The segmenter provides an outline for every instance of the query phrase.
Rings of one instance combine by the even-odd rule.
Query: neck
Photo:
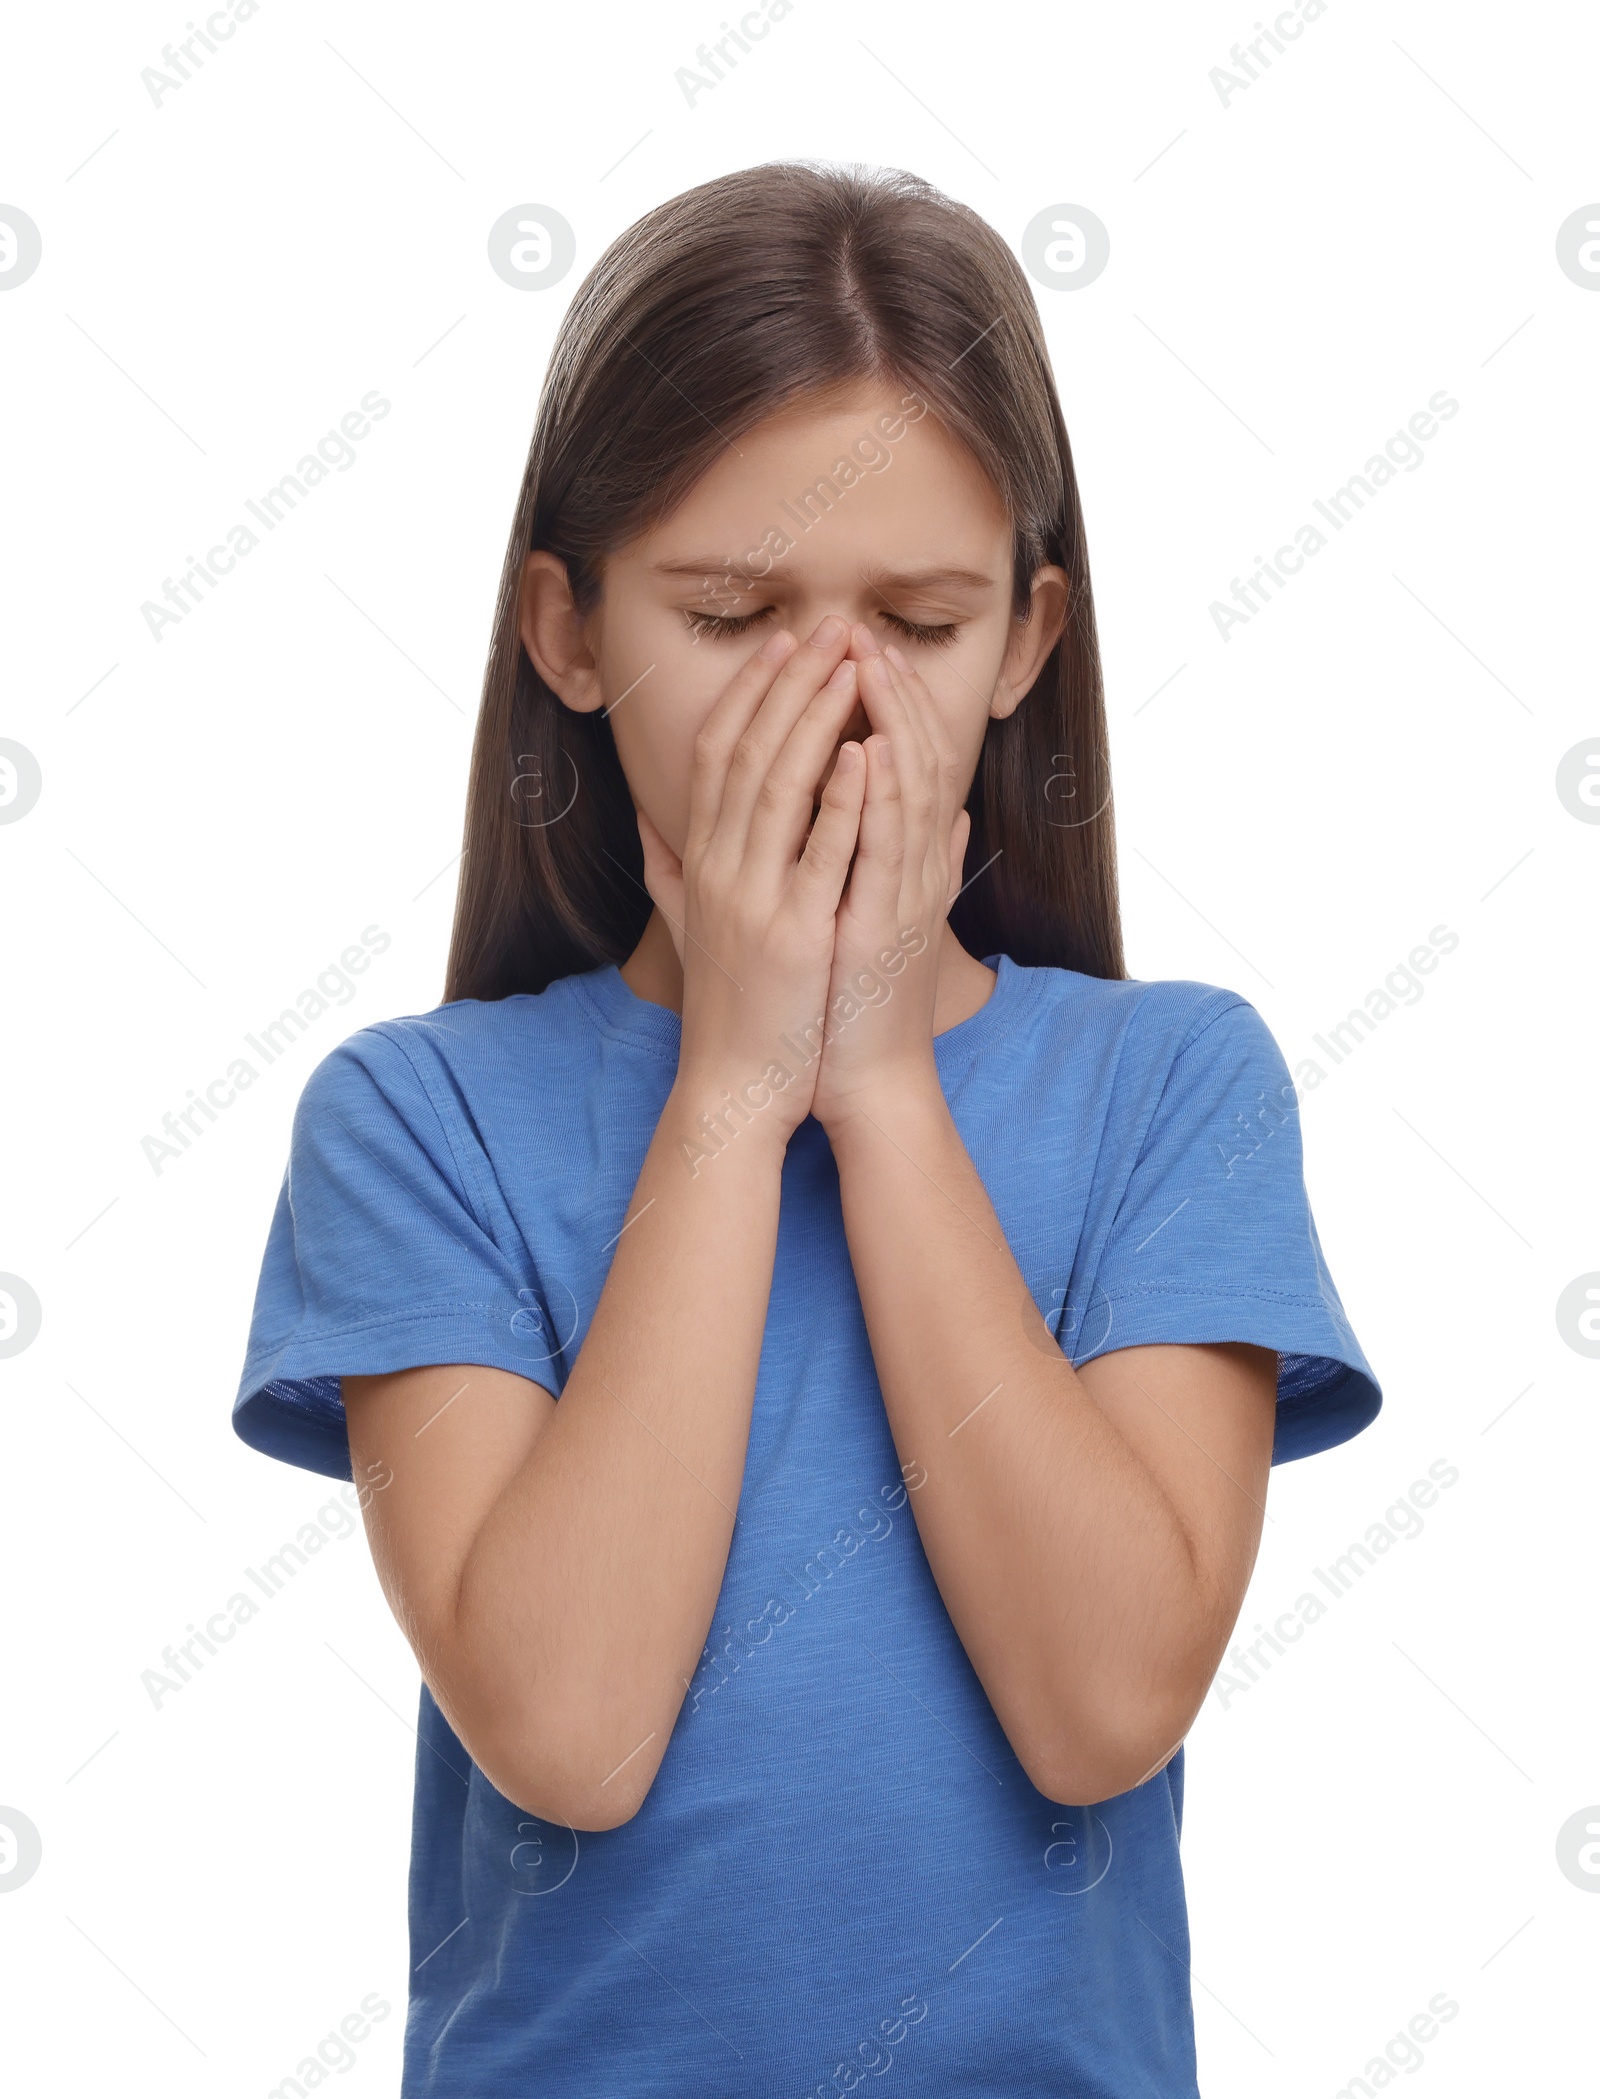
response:
[[[933,1032],[937,1036],[974,1015],[987,1000],[997,979],[994,971],[968,953],[947,925],[941,931]],[[669,926],[658,910],[653,910],[639,943],[618,972],[635,996],[681,1014],[683,999],[683,971]]]

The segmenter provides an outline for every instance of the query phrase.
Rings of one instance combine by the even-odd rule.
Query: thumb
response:
[[[638,808],[636,814],[643,854],[645,888],[666,921],[681,965],[684,954],[685,887],[681,861],[643,809]]]
[[[946,911],[951,908],[962,887],[965,854],[970,840],[971,818],[967,809],[963,808],[957,812],[952,828],[950,852],[950,877]]]

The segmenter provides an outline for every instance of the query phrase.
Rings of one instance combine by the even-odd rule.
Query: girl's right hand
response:
[[[817,783],[858,700],[848,622],[830,615],[806,643],[780,629],[736,672],[697,736],[687,837],[681,861],[642,810],[638,811],[647,889],[670,926],[685,977],[677,1089],[688,1106],[721,1116],[727,1093],[784,1142],[811,1109],[834,946],[836,914],[858,834],[867,768],[859,742],[841,746],[808,839]],[[730,1133],[745,1125],[741,1116],[723,1124]],[[790,1075],[779,1085],[770,1068]]]

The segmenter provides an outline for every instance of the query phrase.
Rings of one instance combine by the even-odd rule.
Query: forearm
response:
[[[786,1137],[809,1109],[815,1075],[786,1073],[778,1092],[762,1080],[787,1029],[806,1023],[826,994],[840,895],[857,837],[865,767],[827,760],[855,703],[854,671],[840,672],[849,629],[828,618],[804,645],[780,628],[735,673],[697,731],[686,825],[675,843],[637,810],[646,884],[676,957],[681,1019],[678,1077],[649,1149],[594,1319],[559,1403],[474,1545],[459,1608],[521,1670],[513,1720],[566,1799],[601,1826],[621,1816],[601,1801],[641,1801],[655,1774],[709,1627],[731,1543],[771,1282]],[[745,1120],[710,1149],[703,1120],[742,1100]]]
[[[1088,1800],[1139,1782],[1181,1739],[1209,1675],[1209,1618],[1188,1537],[1157,1481],[1102,1414],[1034,1308],[988,1196],[932,1077],[882,1094],[833,1136],[851,1254],[891,1429],[916,1490],[911,1501],[928,1560],[954,1624],[1019,1759],[1041,1789],[1059,1799]]]
[[[783,1151],[781,1133],[753,1126],[693,1172],[683,1147],[705,1142],[696,1118],[717,1099],[706,1083],[679,1082],[668,1101],[646,1157],[595,1315],[548,1426],[481,1526],[463,1571],[456,1611],[456,1646],[478,1681],[503,1684],[502,1709],[518,1767],[536,1773],[569,1822],[598,1828],[633,1811],[654,1778],[705,1639],[726,1564],[742,1477],[775,1249]]]

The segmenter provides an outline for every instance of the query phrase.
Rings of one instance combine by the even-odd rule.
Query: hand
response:
[[[875,733],[864,744],[868,768],[855,862],[838,916],[827,1004],[827,1039],[812,1109],[831,1135],[888,1089],[939,1085],[932,1047],[936,989],[947,914],[959,888],[971,821],[959,798],[960,769],[956,751],[924,682],[897,647],[880,651],[869,629],[860,624],[851,632],[862,704]]]
[[[691,1110],[715,1117],[730,1136],[752,1119],[783,1142],[811,1110],[841,892],[857,839],[868,768],[860,743],[843,743],[811,823],[816,785],[858,700],[848,623],[830,616],[804,644],[780,629],[734,675],[697,736],[688,829],[681,861],[642,810],[638,812],[647,889],[671,929],[684,973],[682,1036],[676,1089]],[[728,1096],[743,1107],[728,1118]],[[805,1030],[817,1048],[805,1055]]]

